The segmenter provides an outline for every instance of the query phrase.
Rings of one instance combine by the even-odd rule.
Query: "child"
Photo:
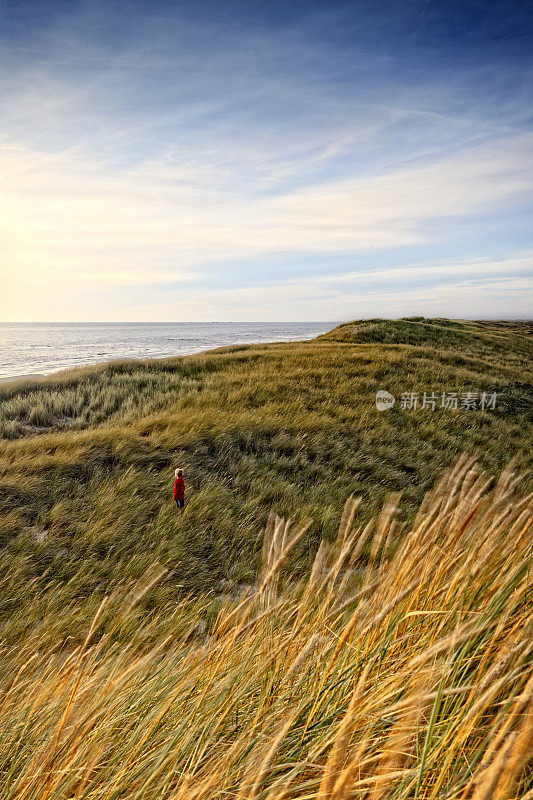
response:
[[[176,469],[175,474],[175,481],[174,485],[173,496],[177,506],[178,512],[181,515],[184,509],[184,500],[185,486],[183,478],[183,471],[180,469]]]

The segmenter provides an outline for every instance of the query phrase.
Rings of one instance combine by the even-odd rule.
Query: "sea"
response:
[[[64,369],[124,358],[143,359],[188,355],[227,345],[304,340],[310,339],[331,329],[337,322],[188,322],[166,323],[17,323],[0,323],[0,379],[30,375],[45,375]]]

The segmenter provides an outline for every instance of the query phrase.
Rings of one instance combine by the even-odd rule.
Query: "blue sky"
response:
[[[531,242],[532,170],[532,9],[527,2],[421,0],[354,2],[4,2],[0,1],[0,69],[1,273],[0,317],[5,320],[336,320],[374,316],[531,317],[533,247]]]

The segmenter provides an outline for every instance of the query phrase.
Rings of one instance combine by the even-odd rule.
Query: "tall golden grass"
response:
[[[65,641],[45,644],[34,631],[17,653],[1,654],[0,796],[1,800],[145,799],[340,800],[346,798],[500,800],[533,797],[533,731],[532,498],[517,494],[515,475],[507,468],[496,483],[464,456],[425,498],[409,531],[401,531],[395,519],[399,495],[392,496],[372,522],[357,526],[358,498],[348,498],[335,543],[322,542],[307,582],[295,584],[280,572],[292,548],[305,536],[306,526],[270,516],[265,535],[262,572],[241,598],[223,602],[215,621],[204,630],[198,601],[186,601],[166,610],[165,626],[160,619],[131,624],[140,599],[166,576],[157,565],[125,596],[115,592],[101,603],[82,644]]]

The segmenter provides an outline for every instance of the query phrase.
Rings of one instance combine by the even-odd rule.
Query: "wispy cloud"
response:
[[[189,288],[181,295],[191,307],[194,314],[200,314],[205,319],[227,319],[248,320],[250,314],[255,318],[287,319],[291,312],[298,320],[312,319],[319,316],[325,319],[345,319],[371,317],[395,317],[408,315],[445,316],[456,318],[499,318],[503,303],[513,308],[517,317],[527,318],[531,310],[530,299],[533,288],[533,255],[526,255],[521,258],[483,263],[442,264],[435,267],[409,266],[392,270],[391,276],[384,270],[362,274],[350,274],[331,276],[310,280],[304,278],[271,286],[234,288],[226,290],[198,292]],[[172,319],[173,306],[160,297],[163,319]],[[131,306],[130,311],[141,315],[147,310],[141,305]]]
[[[501,298],[501,314],[518,313],[522,298],[492,281],[492,299],[479,263],[517,265],[528,246],[524,214],[530,202],[533,176],[524,169],[531,160],[533,141],[521,71],[524,60],[518,45],[488,57],[482,40],[470,39],[475,58],[446,58],[446,19],[433,16],[433,57],[429,60],[426,41],[413,41],[410,51],[399,34],[413,23],[391,4],[391,16],[382,18],[366,3],[356,12],[332,5],[318,13],[312,4],[303,16],[257,20],[237,14],[231,25],[212,10],[202,17],[186,3],[175,7],[139,5],[125,21],[112,5],[107,14],[96,4],[77,14],[54,13],[52,23],[5,35],[0,63],[10,68],[10,80],[0,78],[2,205],[3,315],[7,318],[131,318],[202,318],[203,314],[231,319],[234,298],[249,299],[249,313],[242,318],[279,316],[281,293],[285,318],[302,318],[302,291],[313,297],[313,318],[329,318],[362,313],[350,288],[354,277],[378,298],[383,310],[396,308],[403,284],[406,302],[441,302],[425,288],[429,281],[451,312],[456,300],[439,280],[439,275],[460,288],[463,265],[469,280],[482,285],[488,314]],[[293,282],[257,267],[282,255],[292,261]],[[171,312],[158,287],[176,284],[181,296]],[[364,265],[351,273],[338,264],[340,258]],[[430,267],[456,247],[448,267]],[[312,265],[319,255],[325,260],[319,275]],[[92,26],[101,36],[86,37]],[[28,286],[37,294],[30,305]],[[414,255],[416,267],[404,268]]]
[[[42,262],[34,267],[48,274],[53,262],[56,271],[117,269],[126,262],[150,268],[147,258],[159,259],[161,252],[185,269],[210,261],[282,251],[335,251],[391,248],[432,239],[426,223],[446,217],[462,218],[497,210],[521,200],[533,187],[533,175],[524,174],[523,165],[532,152],[533,136],[525,135],[478,147],[428,166],[399,170],[369,178],[329,181],[320,185],[268,195],[240,192],[232,194],[201,168],[167,166],[161,161],[110,174],[99,165],[92,165],[72,154],[46,155],[19,150],[4,153],[2,168],[9,186],[10,204],[3,218],[6,238],[11,239],[12,271],[31,263],[38,251]]]

